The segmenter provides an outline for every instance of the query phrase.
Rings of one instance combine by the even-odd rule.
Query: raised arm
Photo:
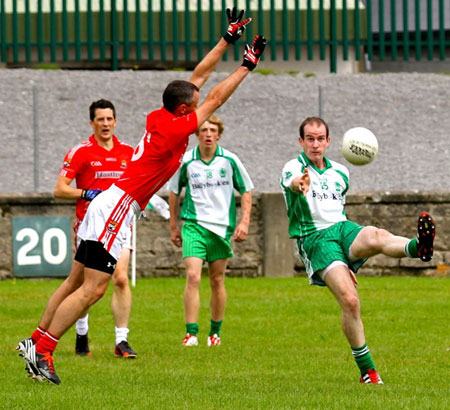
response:
[[[222,38],[221,38],[214,48],[210,51],[196,67],[189,81],[194,84],[200,89],[208,79],[210,75],[213,71],[228,47],[228,43]]]
[[[264,50],[266,41],[263,36],[256,36],[253,41],[251,47],[247,45],[245,51],[242,65],[226,78],[214,87],[211,90],[202,104],[196,109],[197,118],[199,126],[218,108],[227,101],[227,100],[240,84],[250,71],[252,71],[256,66]]]
[[[208,79],[210,75],[217,65],[227,48],[228,44],[233,44],[241,37],[245,30],[245,26],[252,20],[248,18],[241,22],[245,10],[241,10],[238,16],[236,6],[233,10],[227,9],[227,14],[229,25],[226,32],[216,45],[203,59],[196,67],[189,81],[196,85],[200,89]]]

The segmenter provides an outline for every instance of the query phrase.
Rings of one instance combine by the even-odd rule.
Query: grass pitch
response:
[[[111,289],[90,311],[90,347],[93,355],[88,358],[74,357],[75,332],[72,328],[62,339],[55,353],[55,368],[62,381],[60,386],[36,382],[26,377],[22,360],[14,349],[18,341],[29,336],[38,323],[48,298],[61,281],[0,280],[0,317],[2,340],[0,363],[3,396],[1,408],[12,409],[343,409],[450,409],[450,334],[449,329],[450,293],[450,279],[397,277],[393,278],[360,278],[359,290],[368,344],[385,385],[379,386],[358,384],[359,373],[340,327],[340,311],[328,289],[309,286],[306,278],[272,279],[249,279],[227,278],[228,306],[221,334],[222,347],[207,348],[206,340],[209,329],[209,283],[204,279],[201,285],[200,347],[184,347],[180,345],[184,335],[182,300],[185,279],[141,279],[133,291],[133,308],[130,328],[129,343],[139,353],[136,360],[119,359],[114,356],[114,325],[110,309]]]

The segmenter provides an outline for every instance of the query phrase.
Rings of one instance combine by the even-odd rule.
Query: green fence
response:
[[[446,59],[446,49],[450,46],[449,32],[445,26],[449,11],[448,0],[251,0],[242,1],[198,0],[144,0],[0,0],[0,61],[10,66],[37,64],[66,63],[73,65],[117,69],[127,66],[156,68],[195,65],[216,42],[227,26],[225,8],[235,5],[246,10],[246,14],[254,19],[248,27],[246,38],[234,47],[224,58],[238,60],[245,40],[251,39],[254,34],[263,33],[268,40],[265,58],[272,61],[303,60],[329,60],[330,72],[336,72],[338,58],[360,60],[366,55],[369,60]],[[425,13],[420,6],[424,1],[427,7]],[[409,23],[413,14],[414,24]],[[404,14],[398,18],[398,10]],[[386,22],[386,11],[390,16]],[[375,5],[378,15],[374,16]]]

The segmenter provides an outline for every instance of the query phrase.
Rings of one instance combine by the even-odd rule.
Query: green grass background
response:
[[[112,285],[105,297],[90,309],[91,358],[83,358],[74,356],[75,334],[73,328],[63,337],[55,353],[55,368],[62,381],[60,386],[36,382],[26,377],[22,360],[14,349],[18,341],[29,336],[37,325],[48,298],[59,284],[59,280],[0,280],[0,318],[1,334],[0,367],[3,393],[0,408],[11,409],[313,409],[450,409],[450,331],[449,326],[450,296],[450,278],[383,277],[360,279],[359,290],[368,344],[385,385],[361,385],[358,381],[359,373],[340,327],[340,310],[327,288],[310,287],[306,278],[272,279],[227,278],[228,305],[222,331],[222,346],[213,348],[205,346],[209,327],[209,285],[207,279],[202,280],[199,347],[181,347],[184,331],[182,299],[184,278],[140,279],[133,291],[133,308],[130,326],[129,343],[138,353],[137,360],[124,360],[114,356],[114,325],[110,309]]]

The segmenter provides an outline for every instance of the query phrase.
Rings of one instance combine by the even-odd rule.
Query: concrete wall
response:
[[[428,211],[434,216],[437,228],[435,247],[435,256],[431,262],[423,263],[418,260],[406,259],[393,259],[382,256],[373,257],[359,272],[364,275],[448,275],[450,271],[450,207],[450,193],[436,192],[422,193],[373,193],[350,195],[347,202],[347,213],[350,219],[361,224],[382,227],[398,235],[413,237],[416,231],[417,217],[420,211]],[[235,258],[230,261],[228,274],[232,276],[251,277],[265,276],[274,277],[304,275],[304,270],[301,262],[296,254],[294,242],[287,237],[287,220],[283,198],[280,193],[254,194],[254,202],[249,237],[245,242],[238,244],[234,243]],[[168,222],[154,212],[150,212],[148,218],[139,220],[137,228],[137,277],[174,276],[181,276],[185,273],[180,250],[171,244]],[[0,278],[13,277],[13,264],[11,230],[12,216],[74,215],[74,205],[68,201],[56,200],[49,194],[41,194],[0,195],[0,246],[2,250],[0,254]]]

